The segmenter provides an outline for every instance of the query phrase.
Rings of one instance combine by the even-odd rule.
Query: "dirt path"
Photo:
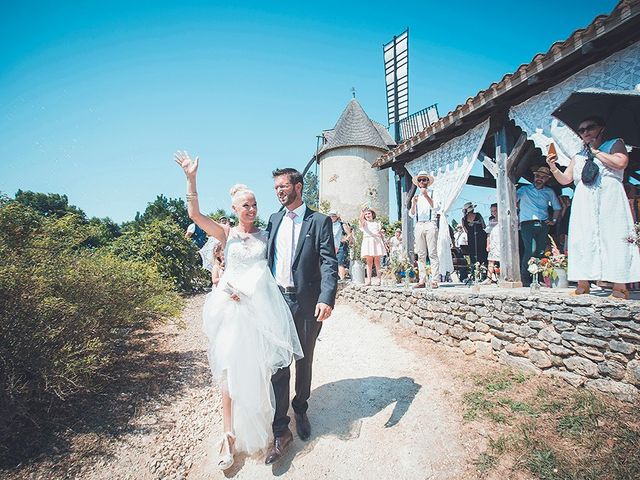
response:
[[[302,479],[337,478],[455,479],[476,477],[473,461],[486,444],[480,434],[462,422],[459,404],[460,379],[456,373],[469,367],[469,360],[462,355],[426,344],[420,339],[395,328],[369,322],[350,306],[338,305],[330,321],[325,324],[316,349],[314,379],[309,414],[313,432],[308,443],[295,438],[293,446],[282,462],[273,468],[263,465],[263,457],[239,458],[226,476],[239,479],[284,478]],[[160,327],[157,349],[174,358],[173,369],[166,365],[161,373],[173,387],[166,392],[161,385],[131,415],[125,432],[115,437],[98,453],[80,458],[52,460],[47,471],[56,478],[79,478],[95,480],[128,479],[201,479],[224,475],[213,467],[218,456],[213,447],[222,432],[218,389],[210,380],[205,349],[206,341],[200,329],[200,313],[204,298],[203,294],[189,300],[184,315],[186,330],[170,324]],[[29,472],[28,478],[49,478],[41,466]]]

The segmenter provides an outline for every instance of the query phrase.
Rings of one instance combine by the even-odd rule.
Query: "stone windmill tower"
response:
[[[349,221],[358,217],[363,204],[367,203],[380,215],[389,216],[389,187],[388,170],[379,171],[370,167],[381,154],[387,151],[396,144],[384,126],[370,119],[355,98],[350,101],[332,130],[323,131],[322,144],[317,155],[317,161],[320,167],[319,180],[319,202],[328,201],[332,209],[338,211],[344,221]]]

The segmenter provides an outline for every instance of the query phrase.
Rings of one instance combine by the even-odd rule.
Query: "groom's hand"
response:
[[[330,317],[332,312],[332,307],[326,304],[322,303],[318,303],[316,306],[315,311],[315,316],[319,322],[323,321]]]

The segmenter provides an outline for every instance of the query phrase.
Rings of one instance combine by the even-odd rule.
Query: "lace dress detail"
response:
[[[268,234],[264,230],[253,234],[246,234],[231,230],[225,249],[225,270],[216,289],[207,296],[203,312],[203,329],[209,339],[208,356],[213,377],[232,398],[233,426],[237,438],[236,449],[250,454],[258,452],[268,446],[271,439],[275,405],[271,376],[280,368],[290,365],[294,359],[302,358],[302,351],[290,311],[279,290],[268,267],[266,256]],[[228,289],[236,291],[241,300],[235,301],[229,297]]]

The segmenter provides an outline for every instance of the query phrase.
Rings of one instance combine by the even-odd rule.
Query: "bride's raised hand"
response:
[[[176,163],[180,166],[187,177],[195,177],[198,167],[199,161],[199,157],[196,157],[195,160],[192,160],[189,155],[187,151],[177,151],[174,155],[174,159]]]

